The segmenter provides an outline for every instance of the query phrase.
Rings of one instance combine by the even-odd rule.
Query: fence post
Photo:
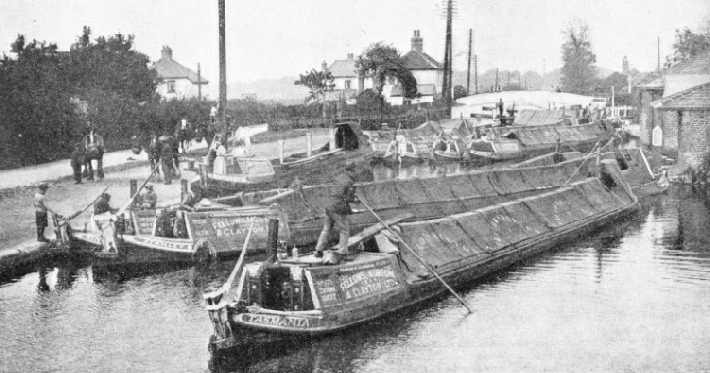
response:
[[[280,164],[283,164],[284,162],[284,141],[283,139],[279,139],[277,142],[278,148],[279,158]]]
[[[312,134],[313,133],[310,132],[306,133],[307,151],[307,156],[309,159],[312,155]]]
[[[329,128],[329,149],[330,151],[334,151],[336,148],[335,128],[332,126],[330,127]]]
[[[131,198],[136,194],[138,189],[137,184],[137,180],[135,179],[130,179],[129,182],[129,194],[130,192],[129,198]]]

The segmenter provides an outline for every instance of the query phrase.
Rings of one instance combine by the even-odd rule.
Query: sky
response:
[[[655,69],[657,61],[657,38],[660,37],[661,58],[671,53],[675,30],[684,27],[696,29],[710,16],[710,0],[460,0],[455,3],[457,11],[453,21],[454,69],[465,71],[469,28],[475,32],[474,52],[478,55],[480,72],[493,68],[541,72],[561,67],[562,30],[574,17],[586,21],[591,29],[592,47],[597,56],[597,66],[620,71],[623,56],[627,56],[631,67],[645,72]],[[360,54],[371,42],[383,41],[396,47],[403,53],[409,51],[413,30],[419,30],[424,40],[424,52],[443,62],[445,34],[444,2],[440,0],[303,0],[293,1],[262,0],[256,1],[226,0],[226,16],[227,82],[250,82],[260,79],[275,79],[287,76],[292,77],[336,59],[344,59],[348,53]],[[195,71],[200,62],[203,76],[210,80],[209,91],[212,98],[217,96],[219,75],[218,24],[218,0],[0,0],[0,51],[9,54],[10,45],[20,33],[27,38],[56,43],[60,50],[68,50],[86,24],[91,28],[93,37],[122,33],[135,35],[135,48],[156,61],[163,45],[171,46],[175,60]]]

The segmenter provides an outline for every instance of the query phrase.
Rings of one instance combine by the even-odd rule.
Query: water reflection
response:
[[[710,205],[705,191],[676,187],[670,194],[647,199],[638,214],[609,225],[591,235],[529,259],[470,285],[462,293],[475,312],[468,316],[455,299],[448,296],[384,318],[347,332],[302,344],[284,344],[242,355],[211,359],[206,346],[212,328],[202,303],[202,294],[221,285],[235,262],[224,262],[210,268],[181,265],[154,264],[122,266],[98,265],[85,258],[57,258],[0,279],[0,371],[243,371],[247,372],[310,371],[378,372],[539,371],[684,371],[701,370],[710,365],[710,285],[710,249],[707,233],[710,226]]]

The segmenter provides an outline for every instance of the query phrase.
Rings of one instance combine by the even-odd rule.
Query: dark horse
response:
[[[93,171],[92,160],[97,160],[97,174],[99,180],[104,179],[103,158],[105,150],[103,137],[95,134],[94,129],[91,129],[88,135],[84,136],[85,164],[85,177],[89,180],[94,180],[94,175]]]
[[[216,127],[211,120],[208,122],[204,121],[198,122],[195,132],[196,136],[196,140],[199,142],[204,138],[207,143],[207,148],[209,149],[212,141],[216,133]]]

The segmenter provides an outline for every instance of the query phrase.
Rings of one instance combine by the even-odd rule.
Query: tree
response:
[[[468,94],[466,88],[461,85],[457,85],[453,87],[454,93],[453,99],[456,100],[459,98],[464,97],[466,97]]]
[[[676,29],[675,41],[673,45],[675,51],[672,56],[667,56],[664,66],[668,68],[672,67],[686,60],[691,58],[710,47],[710,32],[704,33],[706,34],[695,33],[686,27],[682,30],[683,31]]]
[[[303,85],[309,89],[309,95],[306,99],[306,102],[314,102],[323,98],[326,91],[333,90],[334,85],[333,82],[333,78],[330,72],[326,70],[324,71],[317,71],[313,68],[310,72],[306,72],[306,74],[300,74],[298,80],[293,83],[296,85]]]
[[[406,67],[406,64],[399,51],[391,45],[387,45],[380,41],[369,46],[358,58],[356,62],[356,66],[361,76],[371,76],[373,80],[375,89],[381,94],[384,85],[388,78],[397,79],[403,88],[404,97],[410,99],[415,98],[417,93],[416,86],[416,79]]]
[[[594,65],[596,62],[596,55],[591,51],[590,31],[588,25],[583,20],[575,19],[569,23],[567,27],[563,32],[567,40],[562,44],[562,56],[563,66],[561,71],[562,75],[561,82],[563,91],[572,93],[583,94],[587,94],[591,92],[596,79],[597,70]]]

